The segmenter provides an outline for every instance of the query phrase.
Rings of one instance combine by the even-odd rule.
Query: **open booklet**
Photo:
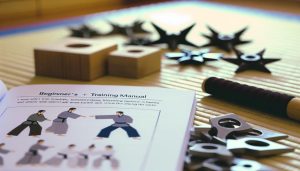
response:
[[[189,129],[192,124],[195,108],[195,93],[191,91],[182,91],[162,88],[148,87],[79,85],[28,85],[14,88],[2,94],[0,110],[0,170],[9,171],[19,170],[26,171],[42,170],[46,171],[61,170],[66,171],[70,170],[135,171],[169,171],[182,170],[183,160],[189,136]]]

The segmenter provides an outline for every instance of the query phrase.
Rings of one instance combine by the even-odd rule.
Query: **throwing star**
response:
[[[106,35],[120,34],[126,36],[131,36],[136,33],[149,33],[148,31],[143,29],[142,26],[145,23],[142,21],[136,21],[131,25],[121,26],[121,25],[110,22],[108,23],[112,26],[112,30],[108,33]]]
[[[241,37],[243,33],[247,30],[247,27],[233,34],[229,34],[227,35],[221,34],[216,31],[209,26],[207,26],[209,30],[210,30],[212,34],[210,36],[205,34],[201,34],[205,37],[210,41],[208,43],[201,46],[201,47],[205,47],[214,46],[223,50],[227,52],[229,52],[235,48],[238,45],[246,44],[252,42],[249,40],[241,40]]]
[[[100,36],[102,35],[98,32],[98,31],[91,28],[86,25],[82,25],[77,28],[69,28],[70,32],[71,30],[71,35],[69,36],[74,37],[89,38]]]
[[[191,64],[198,65],[203,64],[208,61],[215,61],[221,58],[223,54],[219,53],[210,53],[210,50],[208,49],[203,49],[201,50],[197,50],[191,51],[187,50],[183,50],[180,52],[174,52],[166,53],[165,55],[168,59],[172,59],[176,60],[181,64]]]
[[[129,38],[129,42],[125,43],[127,45],[146,45],[150,43],[152,41],[148,38],[144,37],[135,37],[133,36]]]
[[[194,26],[196,24],[194,24],[183,30],[178,34],[167,34],[167,32],[159,27],[153,23],[151,23],[159,34],[160,38],[157,40],[149,43],[146,45],[163,44],[167,44],[169,49],[172,50],[176,50],[179,44],[187,45],[195,47],[197,47],[197,46],[190,42],[186,40],[186,37],[187,35]]]
[[[237,57],[237,59],[228,58],[224,58],[222,59],[226,61],[237,65],[240,67],[235,71],[237,73],[242,72],[248,70],[256,70],[264,72],[271,73],[271,71],[266,68],[265,65],[276,61],[278,61],[281,59],[275,58],[264,59],[263,56],[265,49],[255,54],[245,54],[242,52],[238,50],[234,49],[234,51]]]

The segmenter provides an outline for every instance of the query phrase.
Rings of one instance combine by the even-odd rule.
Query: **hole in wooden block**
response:
[[[130,53],[140,53],[144,51],[140,49],[139,49],[132,49],[127,51]]]
[[[71,44],[67,45],[67,47],[74,48],[85,48],[91,46],[90,44],[74,43],[76,44]]]

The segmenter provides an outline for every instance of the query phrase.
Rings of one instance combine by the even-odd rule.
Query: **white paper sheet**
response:
[[[67,171],[77,169],[89,170],[146,171],[164,171],[181,170],[184,153],[188,137],[188,131],[193,119],[195,93],[191,91],[180,91],[160,88],[140,87],[112,86],[59,85],[30,85],[12,89],[7,95],[5,111],[0,116],[0,142],[6,143],[3,149],[14,150],[7,154],[0,154],[4,161],[4,165],[0,166],[0,170],[27,170],[33,171],[42,169],[46,171],[61,170]],[[95,119],[94,115],[115,115],[116,111],[122,111],[134,120],[129,125],[136,130],[140,136],[139,138],[130,138],[126,131],[122,128],[118,128],[110,133],[109,138],[98,139],[97,136],[100,131],[109,126],[115,123],[112,119]],[[7,136],[7,133],[25,121],[29,115],[36,113],[39,110],[46,110],[44,116],[52,121],[38,122],[42,129],[41,135],[35,137],[28,136],[30,128],[28,127],[17,136]],[[59,135],[46,131],[61,112],[67,111],[71,107],[77,108],[74,113],[84,116],[75,119],[67,118],[67,131],[65,135]],[[38,152],[41,158],[39,164],[34,166],[30,164],[28,165],[16,166],[16,164],[28,151],[30,146],[34,145],[40,139],[46,140],[43,145],[54,147]],[[71,144],[75,144],[75,156],[63,160],[59,166],[55,167],[43,163],[53,157],[57,157],[57,153],[66,149]],[[82,156],[78,152],[88,148],[92,143],[96,146],[95,151],[104,151],[104,153],[89,156],[85,167],[81,168],[76,164]],[[93,167],[94,162],[109,151],[105,152],[107,144],[113,146],[113,154],[110,160],[102,158],[101,166],[97,168]],[[113,166],[117,160],[119,166]]]
[[[7,91],[7,89],[5,85],[1,79],[0,81],[0,102],[1,102],[5,95]]]

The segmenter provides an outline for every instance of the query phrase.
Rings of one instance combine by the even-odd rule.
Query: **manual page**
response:
[[[9,91],[1,102],[0,117],[0,170],[9,171],[21,170],[26,171],[42,170],[46,171],[61,170],[66,171],[70,170],[137,171],[169,171],[182,169],[182,163],[188,137],[188,131],[193,119],[195,107],[195,93],[191,91],[183,91],[161,88],[117,86],[69,85],[29,85],[15,88]]]

